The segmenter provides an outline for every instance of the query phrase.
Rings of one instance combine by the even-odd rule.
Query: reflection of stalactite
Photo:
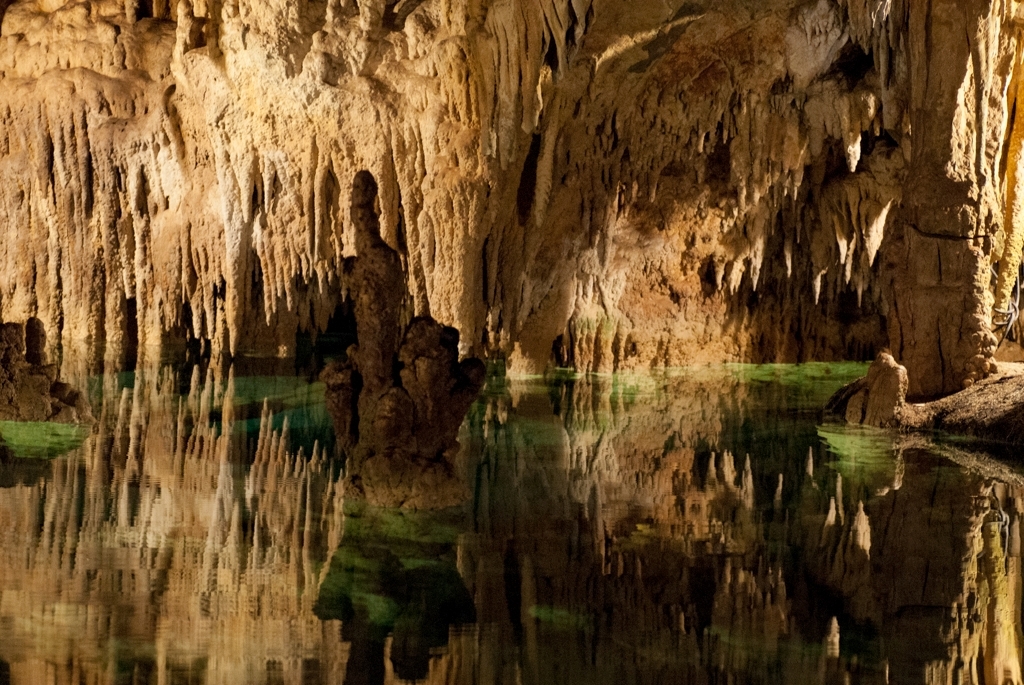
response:
[[[727,372],[649,384],[643,379],[584,377],[541,390],[527,381],[511,381],[506,394],[493,392],[472,419],[470,435],[460,439],[481,455],[477,481],[476,530],[460,539],[460,570],[477,601],[480,625],[453,633],[447,652],[433,659],[429,683],[614,683],[630,677],[655,682],[759,679],[784,668],[787,683],[829,683],[852,671],[848,661],[824,653],[825,634],[809,652],[801,642],[806,626],[795,625],[786,579],[767,549],[786,540],[784,511],[768,524],[761,516],[773,499],[756,492],[758,467],[765,454],[737,459],[730,449],[708,454],[705,446],[731,438],[731,421],[747,407],[746,388]]]
[[[107,643],[111,640],[155,642],[156,656],[135,655],[133,659],[171,680],[204,664],[205,682],[232,682],[242,673],[247,683],[271,678],[270,665],[292,681],[318,674],[337,679],[344,673],[345,647],[336,639],[325,639],[324,626],[311,613],[326,562],[340,541],[343,526],[341,485],[319,446],[309,457],[288,450],[288,429],[274,430],[274,416],[264,405],[254,445],[232,421],[233,381],[193,374],[189,395],[176,399],[177,375],[169,367],[141,371],[132,387],[118,388],[116,377],[104,377],[105,400],[98,409],[98,431],[77,452],[53,462],[50,478],[38,484],[0,489],[0,614],[32,619],[0,642],[0,658],[11,664],[13,682],[44,683],[69,668],[108,683]],[[214,419],[222,406],[223,424]]]
[[[919,444],[902,443],[897,458],[844,460],[821,456],[814,425],[795,437],[785,415],[754,416],[760,405],[777,405],[785,398],[724,370],[663,379],[582,378],[542,386],[525,379],[492,388],[463,429],[461,462],[474,476],[473,524],[422,528],[394,512],[342,512],[342,490],[319,447],[307,458],[290,449],[295,433],[272,413],[273,399],[254,406],[240,389],[246,380],[214,369],[181,380],[173,370],[143,366],[129,388],[107,376],[95,434],[78,453],[53,462],[46,480],[0,489],[0,623],[18,616],[16,640],[0,640],[0,660],[11,663],[15,683],[45,681],[44,668],[63,677],[76,668],[103,683],[110,646],[155,642],[155,654],[118,652],[123,661],[176,681],[189,675],[210,682],[342,682],[350,669],[372,667],[388,683],[396,683],[411,653],[432,685],[660,682],[884,683],[888,666],[893,681],[962,682],[1019,682],[1022,479],[1008,469],[956,468]],[[352,559],[393,563],[403,539],[425,550],[444,546],[476,606],[476,624],[429,631],[444,647],[414,643],[418,624],[392,625],[395,636],[359,634],[356,620],[320,623],[311,610],[345,527]],[[382,574],[357,587],[356,606],[398,599],[410,586],[385,582]],[[389,580],[415,575],[425,559],[406,554]],[[418,601],[412,604],[415,621],[431,618]],[[855,644],[867,634],[872,647],[860,652]],[[783,437],[766,441],[765,425]]]
[[[808,558],[808,570],[822,585],[843,596],[845,610],[858,621],[870,622],[892,637],[888,658],[895,679],[934,683],[957,682],[1021,683],[1020,589],[1022,583],[1018,520],[1022,495],[1019,479],[1004,483],[971,472],[1000,470],[961,458],[973,471],[934,468],[923,441],[911,438],[882,473],[892,484],[877,488],[855,481],[854,491],[844,498],[844,478],[836,477],[834,495],[826,495],[814,481],[810,467],[801,492],[801,512],[793,534],[800,544],[819,550]],[[850,501],[858,502],[853,514],[848,508]]]

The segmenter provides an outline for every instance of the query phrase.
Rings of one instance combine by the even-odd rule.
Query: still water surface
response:
[[[820,425],[819,407],[839,386],[866,371],[860,364],[790,366],[724,366],[642,376],[493,379],[463,426],[459,464],[468,486],[465,507],[439,513],[374,509],[346,495],[343,466],[335,451],[320,386],[301,377],[238,367],[232,372],[159,364],[130,374],[80,375],[78,385],[88,385],[98,423],[87,435],[39,426],[0,426],[0,433],[17,456],[0,465],[0,685],[53,683],[366,684],[416,681],[440,684],[487,684],[1021,682],[1021,585],[1019,512],[1024,511],[1024,481],[1008,459],[994,460],[971,445]]]

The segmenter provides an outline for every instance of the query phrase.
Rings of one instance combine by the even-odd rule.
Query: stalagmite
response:
[[[357,343],[349,347],[346,359],[329,365],[322,374],[329,408],[341,448],[348,458],[347,470],[354,492],[362,492],[373,505],[419,508],[442,508],[460,503],[467,495],[465,486],[452,468],[452,452],[457,446],[456,435],[469,407],[482,388],[486,371],[482,362],[474,357],[459,361],[459,332],[441,325],[429,317],[417,317],[406,323],[406,281],[400,256],[381,239],[377,213],[378,187],[373,175],[364,170],[355,174],[350,197],[350,210],[356,233],[356,255],[345,261],[345,284],[352,294]]]

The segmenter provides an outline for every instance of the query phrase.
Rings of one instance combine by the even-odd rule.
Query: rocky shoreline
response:
[[[888,352],[881,352],[871,366],[867,376],[844,387],[832,397],[825,407],[825,416],[852,424],[899,429],[904,432],[921,431],[936,431],[1010,445],[1024,445],[1024,364],[1001,362],[992,375],[952,395],[925,402],[907,401],[907,372]]]

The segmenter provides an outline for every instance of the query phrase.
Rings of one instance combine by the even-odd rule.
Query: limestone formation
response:
[[[534,372],[556,363],[594,371],[670,366],[702,361],[869,357],[886,343],[908,371],[910,397],[950,393],[992,371],[990,264],[998,259],[1007,281],[1017,232],[1004,224],[1005,199],[1018,178],[1009,129],[1019,73],[1018,3],[989,0],[874,0],[746,1],[482,0],[255,2],[5,0],[0,7],[0,316],[10,321],[38,317],[58,340],[90,340],[118,347],[137,337],[143,351],[167,339],[200,339],[213,350],[292,353],[297,331],[322,331],[345,296],[344,260],[360,252],[357,219],[343,198],[356,171],[367,168],[379,182],[381,237],[404,265],[410,312],[459,329],[461,353],[505,358],[514,372]]]
[[[997,372],[955,394],[928,402],[907,402],[907,370],[895,362],[889,353],[881,353],[869,369],[868,375],[844,387],[830,399],[825,408],[825,415],[851,424],[885,428],[897,428],[901,431],[937,431],[1015,446],[1024,445],[1024,364],[1001,362]]]
[[[928,403],[907,405],[901,413],[900,424],[909,429],[941,431],[958,435],[974,437],[993,442],[1019,446],[1024,443],[1024,367],[1018,364],[1000,363],[998,372],[986,379],[957,394]]]
[[[352,294],[357,343],[348,348],[345,359],[329,365],[320,376],[326,385],[326,398],[341,448],[348,456],[348,477],[372,504],[421,508],[454,506],[467,498],[465,486],[452,467],[452,452],[457,446],[456,435],[470,406],[484,385],[485,367],[478,358],[459,359],[459,335],[457,330],[441,325],[429,317],[417,317],[405,325],[406,283],[399,255],[381,239],[376,207],[378,187],[370,172],[360,171],[354,179],[351,195],[351,212],[356,234],[357,255],[345,261],[345,284]]]
[[[26,325],[0,322],[0,421],[28,421],[32,422],[53,421],[63,423],[87,422],[92,420],[89,403],[83,394],[58,379],[58,368],[56,364],[48,364],[45,350],[46,340],[45,331],[39,319],[30,319]]]
[[[902,418],[901,413],[905,406],[908,387],[907,369],[897,363],[889,352],[881,352],[869,368],[868,375],[846,386],[833,396],[825,408],[826,413],[840,417],[848,423],[883,428],[895,427],[901,424]]]

